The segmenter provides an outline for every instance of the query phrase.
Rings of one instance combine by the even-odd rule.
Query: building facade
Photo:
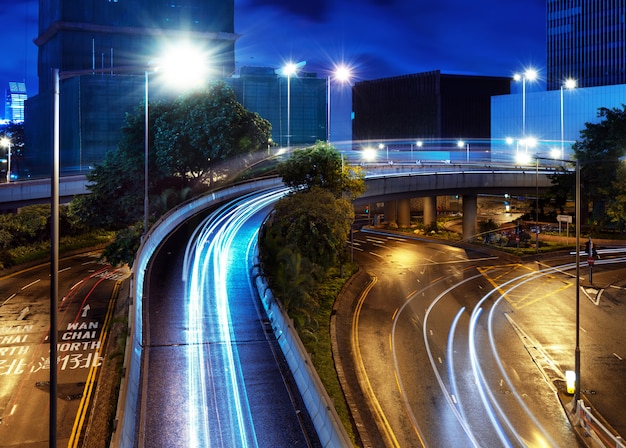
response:
[[[52,140],[52,70],[57,69],[69,76],[60,85],[61,172],[65,174],[83,171],[102,161],[106,153],[116,149],[127,112],[132,112],[145,98],[144,87],[145,73],[164,48],[187,40],[207,50],[214,76],[228,76],[234,72],[234,47],[237,36],[234,32],[234,0],[174,0],[170,1],[136,0],[117,1],[113,0],[40,0],[38,47],[39,94],[26,102],[25,121],[26,146],[25,163],[33,175],[50,173]]]
[[[233,88],[239,102],[247,109],[257,113],[272,124],[272,142],[278,146],[295,146],[311,144],[318,140],[326,140],[327,132],[326,112],[327,86],[327,79],[318,77],[315,73],[300,72],[288,78],[275,69],[266,67],[242,67],[238,76],[224,80]]]
[[[5,110],[4,117],[6,121],[15,122],[24,122],[24,104],[27,98],[27,93],[25,83],[21,82],[9,82],[9,86],[5,93]]]
[[[490,96],[510,93],[510,78],[442,74],[439,70],[397,77],[359,82],[353,86],[352,99],[354,117],[352,131],[354,141],[362,141],[398,139],[427,139],[442,140],[449,139],[455,143],[459,139],[487,139],[490,135]]]
[[[547,90],[558,90],[567,78],[577,79],[579,87],[590,87],[621,84],[626,83],[626,4],[621,0],[547,0]]]

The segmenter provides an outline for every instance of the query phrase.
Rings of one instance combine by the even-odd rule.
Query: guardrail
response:
[[[590,407],[585,406],[584,402],[581,398],[577,403],[576,408],[576,416],[577,422],[585,432],[585,434],[592,439],[593,443],[586,443],[587,446],[609,448],[609,447],[622,448],[626,448],[626,445],[621,437],[616,435],[610,431],[594,416]]]
[[[130,333],[127,341],[124,364],[125,375],[122,380],[116,414],[116,425],[110,447],[137,447],[137,438],[141,439],[142,424],[137,427],[137,414],[140,404],[141,376],[144,359],[144,349],[148,345],[143,330],[143,310],[145,271],[151,259],[165,237],[186,220],[207,208],[254,191],[281,186],[283,181],[277,177],[252,181],[212,193],[183,204],[167,213],[153,226],[145,237],[138,251],[133,270],[129,316]],[[290,326],[288,318],[278,311],[278,306],[272,305],[273,297],[255,262],[255,281],[276,336],[298,386],[319,437],[324,446],[335,447],[352,445],[350,440],[337,414],[332,401],[328,396],[295,330]]]
[[[181,223],[205,209],[217,204],[257,190],[275,187],[283,184],[279,178],[268,178],[255,180],[214,192],[187,202],[171,210],[152,226],[144,238],[137,253],[132,270],[131,297],[129,313],[129,336],[126,347],[124,363],[124,376],[121,384],[115,423],[115,430],[109,446],[114,447],[126,447],[130,448],[136,446],[137,428],[136,416],[139,409],[139,393],[141,389],[141,375],[144,349],[146,345],[143,332],[143,308],[145,272],[150,261],[163,239]]]

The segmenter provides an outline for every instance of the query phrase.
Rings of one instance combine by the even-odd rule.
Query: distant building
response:
[[[63,73],[82,71],[89,74],[61,81],[61,169],[63,173],[80,172],[102,161],[106,152],[116,149],[126,112],[132,112],[144,99],[144,71],[166,44],[186,39],[196,44],[201,43],[211,50],[211,63],[213,70],[221,76],[229,76],[234,70],[234,47],[237,37],[234,33],[234,0],[190,0],[183,2],[157,2],[153,0],[138,0],[77,2],[73,0],[40,0],[39,15],[39,34],[35,42],[39,48],[38,66],[39,80],[39,94],[26,102],[25,122],[26,144],[25,160],[33,174],[49,173],[51,162],[52,128],[52,69],[58,69]],[[135,73],[129,72],[128,67],[136,67]]]
[[[5,112],[4,114],[5,120],[15,122],[24,122],[24,104],[27,98],[27,93],[25,83],[21,82],[9,82],[9,86],[5,93]]]
[[[526,95],[521,92],[492,98],[492,138],[502,151],[516,152],[522,146],[524,151],[547,155],[557,148],[565,159],[570,157],[572,143],[580,139],[580,132],[585,128],[585,124],[598,122],[598,111],[601,107],[621,109],[626,100],[626,7],[623,2],[611,0],[598,0],[591,2],[580,0],[548,0],[547,5],[547,74],[539,73],[539,78],[546,81],[547,91],[541,91],[527,83]],[[566,79],[573,79],[577,86],[573,89],[564,88]],[[527,147],[528,140],[524,135],[537,142],[537,147]]]
[[[487,139],[490,135],[490,96],[510,93],[510,78],[443,74],[439,70],[403,76],[359,82],[353,86],[352,99],[354,117],[352,126],[353,140],[426,139]]]
[[[547,6],[547,90],[558,90],[567,78],[577,79],[579,88],[621,84],[626,83],[626,6],[623,1],[607,0],[548,0]]]
[[[224,80],[233,88],[239,102],[247,109],[257,113],[272,124],[272,141],[278,146],[297,145],[306,145],[311,144],[318,140],[326,140],[327,134],[326,112],[327,86],[327,78],[318,78],[315,73],[300,72],[296,75],[292,75],[288,83],[287,77],[278,73],[276,69],[265,67],[242,67],[239,76]]]

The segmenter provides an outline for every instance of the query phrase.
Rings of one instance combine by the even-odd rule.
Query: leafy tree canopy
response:
[[[274,215],[271,230],[281,236],[288,245],[296,247],[301,254],[315,264],[327,268],[337,263],[339,254],[343,251],[350,227],[354,219],[354,212],[351,202],[342,198],[335,198],[331,192],[315,186],[309,191],[290,194],[277,202],[274,208]]]
[[[626,105],[621,108],[599,108],[598,113],[599,122],[586,123],[584,129],[580,131],[580,139],[573,144],[574,157],[580,163],[581,177],[581,221],[599,225],[605,224],[612,218],[606,213],[607,199],[613,200],[620,195],[619,183],[616,183],[620,162],[619,158],[626,154]],[[574,172],[567,176],[556,176],[552,179],[556,185],[555,190],[561,198],[567,190],[572,197],[575,186]],[[591,205],[593,212],[588,211]]]
[[[210,185],[215,168],[219,162],[266,149],[271,127],[268,121],[243,108],[228,85],[221,81],[210,84],[204,91],[189,93],[174,100],[161,100],[149,104],[149,135],[148,168],[150,220],[154,220],[169,207],[176,205],[176,198],[183,200],[191,194],[205,190]],[[128,114],[117,150],[109,152],[101,164],[97,165],[88,175],[91,194],[76,199],[72,205],[73,214],[94,226],[112,229],[122,229],[142,220],[144,209],[144,172],[145,154],[144,143],[145,123],[144,106],[139,106],[134,114]],[[162,199],[164,191],[168,192],[166,202]]]
[[[319,187],[331,192],[336,198],[346,194],[353,199],[359,196],[365,191],[364,174],[360,167],[344,164],[340,153],[335,150],[329,143],[319,141],[314,145],[307,148],[296,150],[292,153],[289,159],[279,164],[277,168],[279,174],[282,178],[284,183],[294,191],[303,190],[310,190],[315,187]]]

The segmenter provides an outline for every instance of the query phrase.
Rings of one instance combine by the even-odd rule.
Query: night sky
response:
[[[280,67],[289,61],[306,61],[305,71],[315,72],[325,77],[335,64],[343,62],[350,65],[353,71],[352,82],[436,70],[451,74],[509,76],[531,66],[542,72],[546,62],[546,0],[529,0],[522,2],[498,0],[439,0],[435,1],[415,0],[319,0],[312,2],[297,0],[235,0],[235,32],[241,36],[236,45],[236,68],[246,65]],[[25,81],[29,96],[35,95],[38,89],[37,70],[37,49],[33,42],[37,35],[38,0],[2,0],[0,7],[0,34],[2,41],[0,59],[0,93],[7,89],[9,81]]]

